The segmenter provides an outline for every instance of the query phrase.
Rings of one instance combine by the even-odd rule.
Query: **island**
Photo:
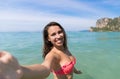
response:
[[[109,18],[105,17],[107,18],[101,18],[97,20],[96,25],[95,27],[91,26],[89,30],[91,32],[112,32],[110,31],[115,32],[120,32],[120,17],[118,17],[111,19],[113,18]]]

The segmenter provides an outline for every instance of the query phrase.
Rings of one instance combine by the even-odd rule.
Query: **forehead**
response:
[[[62,30],[59,26],[55,25],[57,26],[50,26],[48,29],[48,33],[52,32],[56,32],[57,31]]]

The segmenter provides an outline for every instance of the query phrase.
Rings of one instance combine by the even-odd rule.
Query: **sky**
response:
[[[0,32],[13,32],[26,31],[30,31],[34,32],[35,31],[39,31],[43,30],[44,26],[50,22],[53,21],[60,23],[65,29],[65,30],[72,31],[89,30],[90,26],[94,26],[95,28],[96,22],[98,19],[106,17],[111,18],[119,17],[120,15],[120,0],[114,1],[116,0],[0,0]]]

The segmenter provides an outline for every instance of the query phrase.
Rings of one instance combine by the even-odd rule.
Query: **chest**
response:
[[[54,65],[54,69],[56,70],[67,64],[68,64],[72,61],[74,61],[74,56],[67,54],[61,54],[59,59],[57,60],[56,61]]]

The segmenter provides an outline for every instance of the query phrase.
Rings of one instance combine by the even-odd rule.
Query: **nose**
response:
[[[58,34],[57,33],[56,38],[61,38],[61,36],[62,35]]]

